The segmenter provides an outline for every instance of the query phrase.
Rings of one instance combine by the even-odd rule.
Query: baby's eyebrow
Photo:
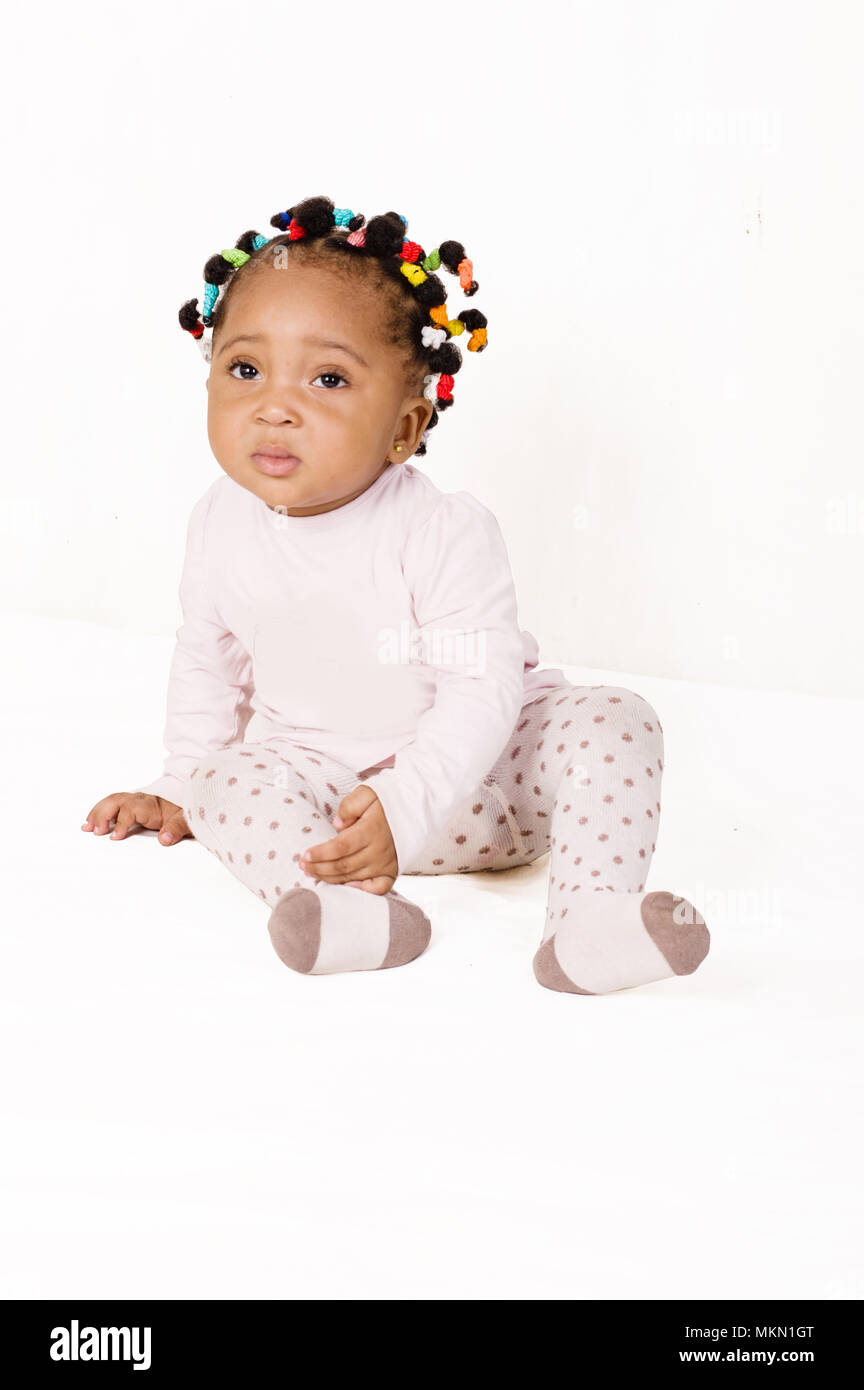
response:
[[[301,340],[310,345],[340,350],[355,358],[361,365],[368,368],[369,364],[354,348],[349,345],[340,343],[334,340],[311,336]],[[264,335],[256,334],[237,335],[220,346],[219,355],[241,342],[259,342],[264,340]]]

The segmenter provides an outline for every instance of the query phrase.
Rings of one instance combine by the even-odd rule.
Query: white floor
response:
[[[7,893],[2,978],[0,1297],[11,1298],[581,1299],[862,1298],[862,914],[857,882],[864,828],[863,702],[674,682],[628,673],[564,667],[571,680],[630,686],[656,706],[666,740],[662,823],[648,886],[691,896],[712,929],[712,952],[696,974],[598,998],[558,994],[537,985],[530,964],[542,927],[549,859],[501,874],[399,879],[397,888],[423,904],[433,921],[433,941],[424,956],[401,970],[303,977],[281,965],[266,934],[267,909],[191,839],[167,849],[148,831],[118,843],[78,829],[100,797],[159,775],[165,682],[172,640],[5,613],[4,830]]]

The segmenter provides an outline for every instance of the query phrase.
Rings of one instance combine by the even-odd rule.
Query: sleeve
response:
[[[183,622],[178,630],[169,673],[163,742],[168,753],[162,776],[137,791],[158,795],[180,805],[183,788],[195,766],[207,754],[241,740],[252,714],[251,697],[254,692],[251,657],[233,633],[225,627],[214,607],[206,576],[204,544],[207,519],[212,501],[212,487],[198,500],[189,517],[185,556],[179,589]]]
[[[386,812],[401,873],[492,768],[514,729],[523,701],[524,650],[518,623],[516,594],[504,539],[494,515],[467,492],[444,494],[430,515],[408,538],[403,556],[403,571],[410,590],[418,630],[411,638],[420,648],[421,660],[435,669],[436,693],[433,704],[420,716],[414,740],[395,755],[394,765],[372,774],[363,784],[372,787]]]

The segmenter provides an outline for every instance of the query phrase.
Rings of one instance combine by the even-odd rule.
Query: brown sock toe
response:
[[[559,991],[592,994],[593,992],[582,989],[571,981],[559,964],[554,949],[555,934],[553,933],[539,948],[535,954],[533,964],[535,976],[540,984],[547,988]]]
[[[641,905],[641,915],[647,931],[677,976],[694,972],[709,953],[710,935],[703,917],[686,898],[663,891],[646,893]]]
[[[287,966],[301,973],[310,973],[319,954],[321,935],[321,901],[318,894],[306,888],[290,889],[280,897],[270,916],[268,928],[272,942],[278,956]]]
[[[379,968],[388,968],[409,963],[425,951],[431,938],[431,924],[420,907],[392,890],[387,894],[390,919],[390,941],[387,953]]]

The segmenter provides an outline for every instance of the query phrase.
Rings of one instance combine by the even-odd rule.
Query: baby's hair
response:
[[[385,328],[393,345],[402,350],[406,382],[418,382],[422,371],[424,394],[434,407],[415,453],[425,455],[430,430],[438,423],[438,415],[453,404],[453,380],[463,361],[460,349],[451,339],[469,330],[468,350],[482,352],[487,345],[486,318],[478,309],[467,309],[451,320],[446,306],[446,286],[434,272],[442,266],[458,278],[465,296],[473,296],[479,288],[463,244],[449,239],[427,254],[420,244],[405,239],[408,223],[402,215],[391,211],[372,218],[364,227],[365,217],[348,209],[337,209],[328,197],[311,197],[270,218],[270,225],[279,230],[271,239],[247,230],[232,247],[209,258],[204,267],[205,290],[200,316],[197,298],[186,301],[179,311],[180,326],[196,339],[207,362],[211,359],[213,335],[222,322],[233,285],[249,276],[257,265],[271,265],[278,248],[291,247],[291,258],[298,257],[298,264],[325,264],[337,270],[350,267],[349,273],[376,278],[390,313]]]

